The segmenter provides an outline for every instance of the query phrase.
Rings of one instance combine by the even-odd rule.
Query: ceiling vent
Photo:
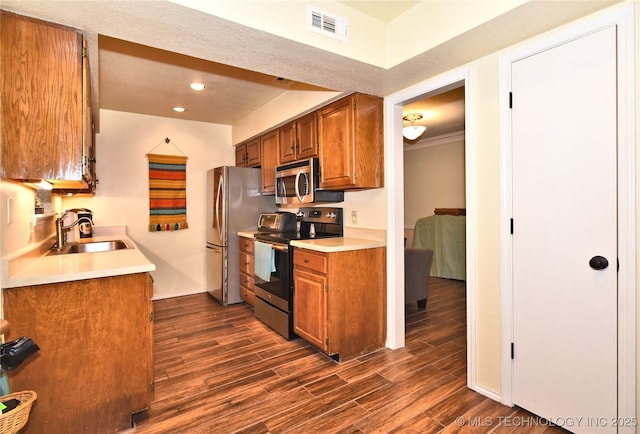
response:
[[[309,30],[337,39],[347,42],[349,41],[349,30],[348,21],[346,18],[331,14],[317,8],[309,6],[308,9],[308,19],[307,21]]]

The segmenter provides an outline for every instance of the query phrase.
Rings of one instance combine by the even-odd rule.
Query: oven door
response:
[[[257,297],[270,304],[287,313],[292,312],[292,253],[289,245],[276,243],[270,243],[273,249],[275,270],[271,272],[269,281],[266,281],[256,276],[254,290]],[[263,242],[268,242],[263,240],[257,240]]]

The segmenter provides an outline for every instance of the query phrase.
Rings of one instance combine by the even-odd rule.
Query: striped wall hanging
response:
[[[186,156],[170,155],[147,154],[149,165],[149,205],[150,211],[149,232],[182,230],[188,228],[187,218],[186,191]]]

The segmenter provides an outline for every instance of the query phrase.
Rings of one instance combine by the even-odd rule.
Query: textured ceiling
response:
[[[99,78],[100,92],[100,107],[105,109],[231,125],[250,114],[286,90],[327,90],[318,87],[217,63],[107,37],[99,36],[100,74]],[[197,92],[188,87],[192,82],[205,83],[205,90]],[[175,105],[185,107],[186,111],[180,114],[172,110]]]

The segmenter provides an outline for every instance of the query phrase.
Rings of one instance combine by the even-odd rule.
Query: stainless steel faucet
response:
[[[56,243],[53,247],[58,251],[63,250],[66,244],[67,232],[74,227],[84,221],[88,221],[92,224],[91,220],[85,217],[78,218],[78,219],[69,225],[65,226],[63,224],[63,219],[66,215],[71,213],[69,211],[65,211],[60,217],[56,219]]]

